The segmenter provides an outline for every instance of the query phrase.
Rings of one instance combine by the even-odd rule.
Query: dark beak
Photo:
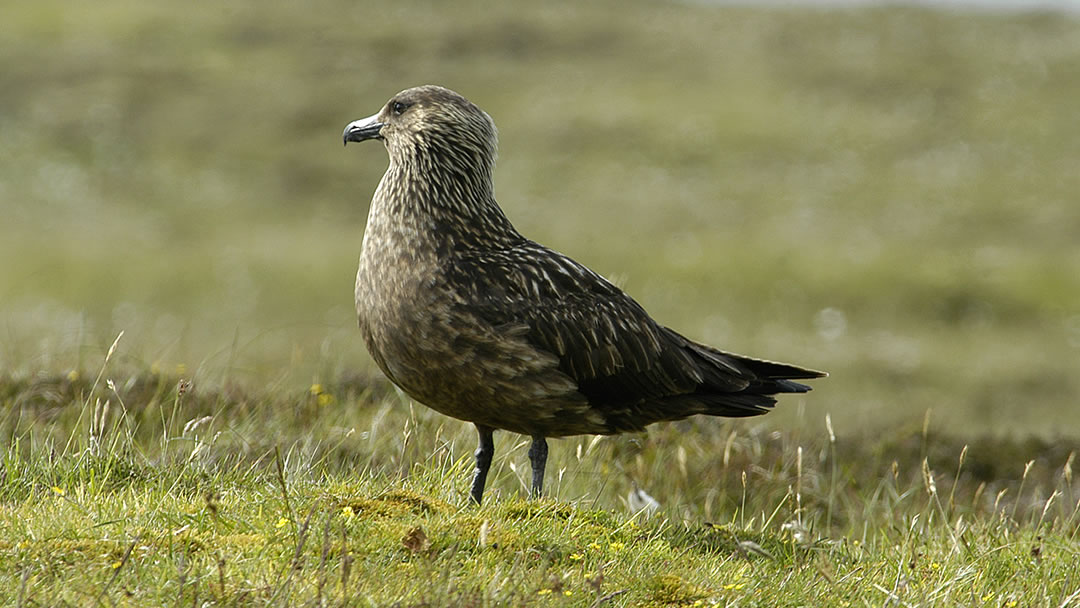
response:
[[[346,146],[348,142],[359,142],[371,139],[381,139],[380,131],[384,124],[378,121],[378,115],[374,115],[369,117],[351,122],[346,127],[343,133],[343,142]]]

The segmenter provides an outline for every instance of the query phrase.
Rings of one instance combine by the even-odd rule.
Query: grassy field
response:
[[[664,426],[633,437],[567,439],[553,444],[548,499],[524,500],[527,469],[522,441],[501,434],[486,504],[471,507],[467,493],[474,435],[468,428],[407,402],[384,385],[314,386],[297,393],[200,390],[174,375],[142,375],[112,380],[59,378],[3,383],[0,395],[11,406],[1,423],[11,442],[4,454],[0,491],[0,603],[6,605],[549,606],[886,605],[1071,606],[1080,595],[1080,509],[1072,472],[1077,444],[980,439],[967,446],[927,428],[870,442],[828,432],[770,431],[759,425],[694,421]],[[630,502],[634,489],[646,489],[659,503],[651,516]]]
[[[639,2],[463,4],[236,3],[210,8],[119,0],[84,5],[49,0],[4,7],[0,71],[0,421],[6,447],[0,481],[0,603],[7,605],[390,605],[890,605],[1069,606],[1080,602],[1073,455],[1080,444],[1080,112],[1080,20],[1053,14],[946,13],[899,8],[848,10],[757,9]],[[663,323],[722,348],[828,370],[832,376],[760,420],[686,420],[634,436],[552,441],[549,501],[522,502],[527,466],[522,438],[500,433],[488,505],[470,509],[465,495],[475,437],[471,428],[413,404],[378,377],[354,326],[352,283],[368,201],[387,160],[379,145],[340,147],[340,130],[404,87],[429,81],[454,88],[487,109],[501,129],[496,195],[518,229],[615,279]],[[657,514],[635,518],[627,497],[637,486],[660,502]]]

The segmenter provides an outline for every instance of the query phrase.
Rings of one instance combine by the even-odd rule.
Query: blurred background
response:
[[[0,60],[0,372],[13,375],[93,373],[120,330],[117,365],[188,375],[212,384],[279,385],[289,390],[376,374],[356,329],[352,300],[354,275],[369,199],[388,161],[380,144],[341,147],[343,125],[372,113],[401,88],[432,82],[457,90],[491,114],[501,131],[495,194],[508,215],[525,235],[568,254],[620,284],[664,324],[720,348],[830,371],[804,400],[788,399],[763,423],[785,429],[830,413],[837,430],[917,428],[926,416],[959,434],[1078,436],[1080,411],[1080,17],[1057,8],[883,7],[854,3],[740,7],[720,2],[465,3],[235,2],[212,6],[110,0],[96,4],[46,1],[5,5]]]

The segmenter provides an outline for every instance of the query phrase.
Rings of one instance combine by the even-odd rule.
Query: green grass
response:
[[[175,378],[139,376],[114,392],[63,379],[3,385],[20,414],[3,420],[16,440],[7,450],[3,467],[1,548],[4,603],[85,605],[94,599],[120,605],[173,604],[207,601],[222,605],[390,604],[398,599],[414,605],[591,605],[599,598],[618,592],[618,605],[882,603],[891,596],[913,604],[1057,605],[1075,588],[1076,537],[1080,522],[1063,449],[1000,442],[971,449],[964,465],[948,461],[956,442],[918,433],[871,456],[845,438],[768,436],[735,425],[709,422],[690,434],[666,429],[633,438],[562,441],[553,455],[553,492],[559,500],[522,501],[523,450],[501,448],[488,504],[477,510],[466,501],[471,432],[424,410],[408,411],[393,393],[373,400],[344,385],[322,393],[281,397],[177,390]],[[659,514],[637,521],[620,503],[631,479],[648,480],[648,490],[667,503]],[[924,452],[933,487],[919,463]],[[279,430],[271,442],[259,428]],[[89,406],[108,396],[111,407]],[[708,473],[713,484],[695,483]]]
[[[527,606],[880,605],[1066,606],[1076,599],[1080,496],[1071,483],[1077,444],[980,438],[967,445],[954,435],[937,433],[933,421],[878,439],[825,422],[782,433],[754,425],[703,419],[658,426],[646,433],[609,438],[573,438],[554,442],[549,469],[549,498],[527,501],[525,443],[502,433],[484,507],[470,505],[467,493],[474,439],[472,428],[411,404],[378,380],[314,386],[302,391],[205,389],[177,376],[144,370],[129,373],[104,367],[96,380],[76,376],[0,380],[1,428],[10,439],[0,472],[0,602],[9,605],[291,605]],[[652,515],[629,509],[628,494],[642,488],[661,502]]]
[[[919,9],[803,10],[638,2],[548,3],[232,3],[219,9],[117,0],[83,5],[47,0],[4,8],[0,68],[0,427],[5,447],[0,475],[0,603],[22,605],[595,605],[843,605],[1075,606],[1078,504],[1071,473],[1078,444],[1080,324],[1080,121],[1080,20],[1056,14],[945,13]],[[495,194],[518,228],[618,281],[663,323],[722,348],[829,370],[810,395],[788,398],[768,417],[744,421],[694,420],[653,427],[645,435],[553,441],[547,501],[523,501],[528,473],[522,438],[501,433],[485,507],[470,508],[465,497],[475,439],[472,428],[411,403],[379,378],[356,333],[351,294],[367,203],[387,161],[378,144],[340,149],[343,124],[372,113],[399,89],[426,82],[444,83],[492,114],[502,133]],[[656,515],[634,519],[626,499],[636,485],[661,502]]]

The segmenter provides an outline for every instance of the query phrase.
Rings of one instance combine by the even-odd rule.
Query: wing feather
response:
[[[526,246],[495,252],[488,251],[462,256],[453,269],[453,280],[472,281],[468,306],[492,324],[519,322],[530,327],[524,338],[537,348],[558,357],[558,369],[578,383],[578,390],[587,397],[591,406],[601,409],[691,393],[703,382],[704,377],[690,352],[678,341],[672,339],[673,332],[657,324],[638,303],[601,276],[565,256],[530,242]],[[746,385],[735,368],[729,368],[730,376],[724,384],[735,390]]]
[[[512,249],[477,251],[460,255],[447,273],[464,297],[463,305],[491,326],[510,325],[527,327],[518,337],[555,362],[557,371],[577,386],[576,392],[586,400],[591,413],[603,419],[603,426],[591,426],[587,432],[618,432],[641,429],[654,422],[702,414],[736,417],[760,415],[774,406],[776,393],[805,392],[810,387],[788,380],[821,377],[822,373],[784,364],[745,357],[700,344],[656,323],[636,301],[598,274],[563,255],[528,240]]]

